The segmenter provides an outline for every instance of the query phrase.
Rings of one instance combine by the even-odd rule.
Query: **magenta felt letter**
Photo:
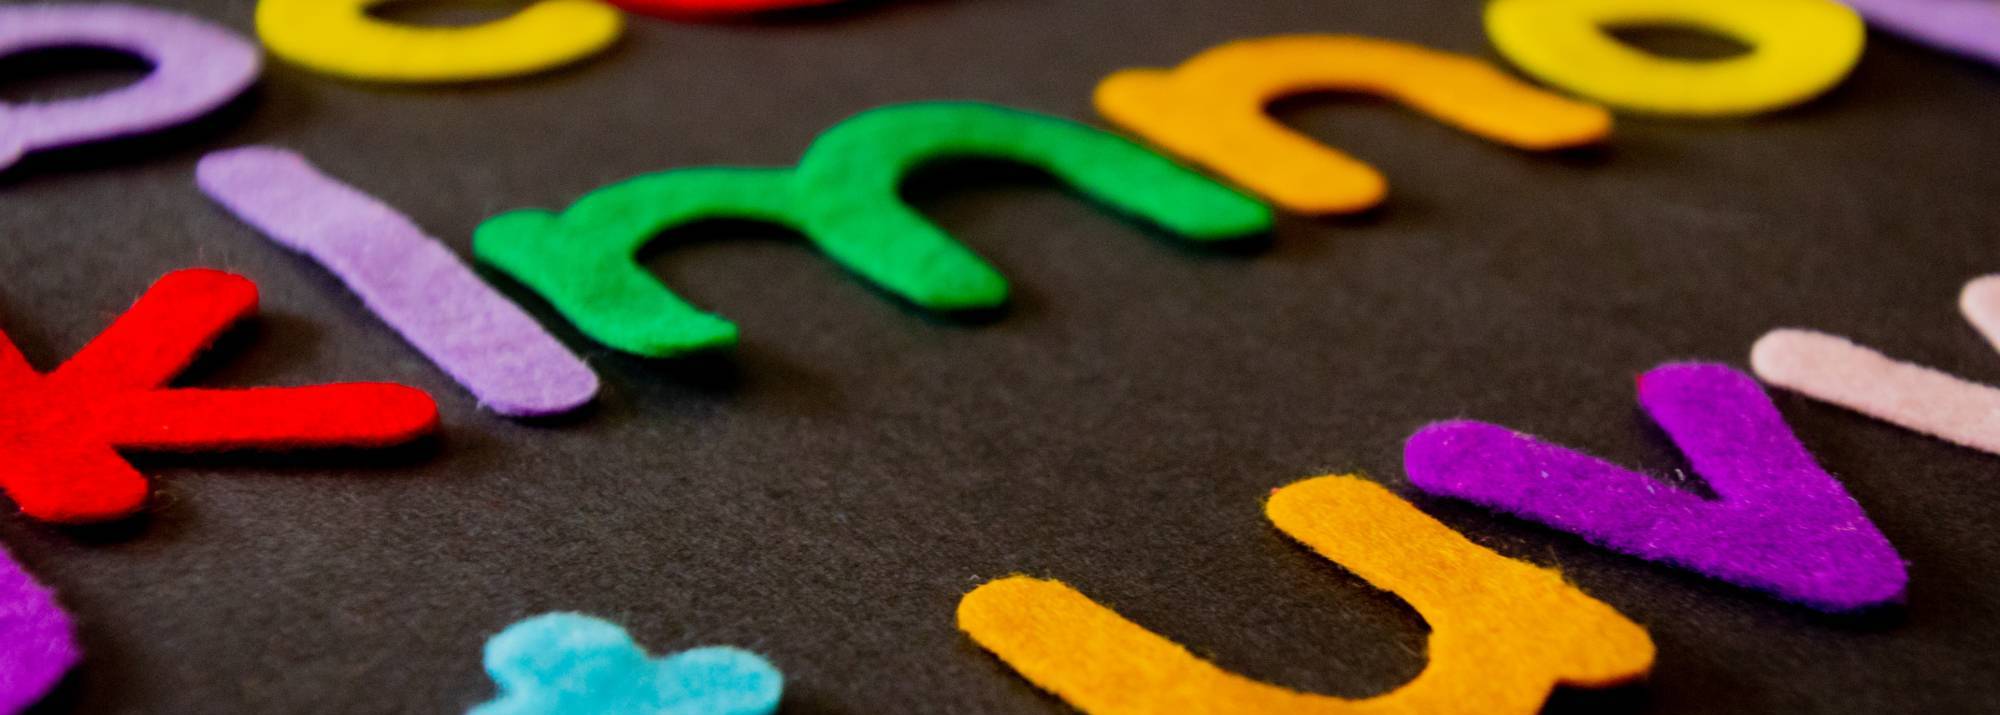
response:
[[[1830,612],[1854,611],[1901,599],[1907,580],[1905,567],[1892,545],[1841,486],[1800,444],[1760,386],[1751,377],[1719,364],[1669,364],[1646,373],[1638,383],[1639,400],[1719,498],[1714,501],[1616,465],[1491,424],[1463,420],[1432,425],[1412,436],[1405,446],[1405,467],[1412,482],[1424,491],[1470,501],[1567,531],[1609,548],[1646,559],[1678,565],[1725,581],[1770,592],[1788,600]]]

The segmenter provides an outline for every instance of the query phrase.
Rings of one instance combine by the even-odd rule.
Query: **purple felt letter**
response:
[[[1728,367],[1709,364],[1668,364],[1646,373],[1638,383],[1639,403],[1666,432],[1720,499],[1712,501],[1616,465],[1494,425],[1464,420],[1434,424],[1413,435],[1405,446],[1405,466],[1412,483],[1426,492],[1463,499],[1561,529],[1617,551],[1686,568],[1828,612],[1852,612],[1902,599],[1908,575],[1895,549],[1835,479],[1820,467],[1788,428],[1774,404],[1752,378]]]
[[[147,133],[191,121],[227,103],[251,85],[261,70],[261,52],[250,41],[218,26],[183,14],[137,6],[113,4],[31,5],[0,7],[0,57],[40,48],[93,47],[132,53],[154,65],[145,79],[124,88],[79,99],[17,105],[0,105],[0,170],[10,166],[25,153]]]
[[[299,155],[280,149],[253,146],[209,154],[198,163],[197,182],[210,197],[285,247],[307,254],[341,278],[372,310],[495,412],[511,416],[542,416],[565,412],[591,401],[600,384],[594,372],[524,312],[479,279],[453,252],[421,231],[407,217],[365,193],[323,175]]]
[[[4,550],[0,548],[0,715],[22,712],[46,695],[80,659],[80,651],[74,640],[72,623],[55,601],[53,593],[35,582]]]
[[[1844,0],[1870,23],[1917,41],[2000,67],[2000,4],[1989,0]]]

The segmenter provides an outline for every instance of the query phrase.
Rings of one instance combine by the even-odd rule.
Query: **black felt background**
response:
[[[941,321],[894,304],[783,233],[727,224],[673,233],[650,264],[682,293],[741,322],[745,343],[727,358],[663,363],[612,355],[550,321],[606,378],[602,404],[579,420],[528,426],[486,415],[320,269],[275,247],[204,200],[191,179],[203,151],[252,142],[282,143],[400,208],[465,254],[476,222],[509,207],[559,207],[605,182],[670,166],[791,163],[815,133],[864,107],[925,98],[980,98],[1087,120],[1092,85],[1115,68],[1168,65],[1230,38],[1292,32],[1359,32],[1489,57],[1475,2],[1286,0],[917,0],[738,24],[694,25],[635,19],[620,47],[594,63],[535,79],[469,87],[407,90],[334,81],[273,62],[257,92],[211,121],[163,138],[37,157],[0,178],[0,324],[39,365],[54,365],[165,271],[195,265],[237,270],[263,286],[264,312],[193,376],[220,386],[390,379],[430,389],[445,411],[441,440],[389,455],[144,458],[159,487],[149,516],[111,527],[71,531],[0,517],[0,538],[76,612],[89,658],[45,712],[457,712],[492,694],[478,660],[484,638],[521,617],[559,608],[617,619],[655,651],[728,643],[763,651],[787,673],[786,713],[1063,711],[953,629],[957,597],[985,579],[1020,572],[1061,579],[1238,673],[1346,697],[1387,691],[1422,669],[1426,627],[1407,607],[1291,543],[1260,516],[1271,488],[1324,472],[1360,472],[1405,492],[1400,440],[1431,419],[1476,416],[1661,472],[1685,466],[1631,403],[1631,377],[1664,360],[1699,358],[1743,364],[1753,338],[1776,326],[1813,326],[1976,379],[2000,381],[2000,360],[1954,312],[1963,281],[2000,268],[2000,74],[1879,34],[1848,84],[1810,106],[1753,121],[1691,122],[1623,118],[1607,152],[1554,158],[1502,149],[1378,101],[1328,97],[1284,103],[1281,117],[1384,168],[1394,187],[1387,209],[1359,220],[1284,220],[1268,247],[1239,256],[1186,250],[1078,201],[1033,174],[973,164],[926,172],[910,183],[911,198],[1015,281],[1012,310],[983,323]],[[1998,708],[2000,461],[1785,394],[1781,409],[1913,565],[1908,608],[1864,620],[1835,620],[1466,506],[1419,499],[1427,511],[1501,553],[1561,568],[1586,590],[1650,628],[1661,652],[1649,687],[1558,698],[1556,709],[1616,712],[1976,712]],[[185,0],[180,6],[248,32],[253,2]]]

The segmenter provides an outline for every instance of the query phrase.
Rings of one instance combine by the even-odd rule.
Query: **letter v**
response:
[[[1466,500],[1564,530],[1616,551],[1684,567],[1730,583],[1761,590],[1822,611],[1851,612],[1901,599],[1908,576],[1898,553],[1838,482],[1818,465],[1785,424],[1775,406],[1751,377],[1723,365],[1670,363],[1640,377],[1637,394],[1642,407],[1662,427],[1720,499],[1709,500],[1607,462],[1491,424],[1460,420],[1435,424],[1415,433],[1405,445],[1405,467],[1413,484],[1427,492]]]

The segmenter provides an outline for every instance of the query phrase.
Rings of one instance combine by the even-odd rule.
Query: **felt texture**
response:
[[[34,4],[0,7],[0,57],[38,49],[86,47],[129,53],[153,65],[147,76],[129,86],[82,98],[12,105],[0,104],[0,171],[12,165],[25,153],[150,133],[190,121],[214,111],[249,88],[261,71],[261,54],[255,46],[229,30],[185,14],[134,5],[106,4]]]
[[[731,15],[830,5],[842,0],[609,0],[612,4],[629,11],[675,17],[688,16]]]
[[[2000,274],[1983,276],[1968,282],[1961,291],[1959,302],[1960,311],[1967,321],[1979,332],[1996,351],[2000,351]]]
[[[257,32],[271,52],[282,59],[322,73],[358,80],[400,83],[449,83],[498,79],[534,74],[580,61],[610,48],[624,30],[623,14],[598,0],[539,0],[508,17],[475,26],[459,27],[408,26],[372,18],[365,10],[390,0],[259,0],[256,11]]]
[[[653,358],[730,347],[739,339],[736,325],[682,301],[636,261],[636,254],[663,231],[704,219],[749,219],[798,230],[835,261],[882,290],[926,309],[945,312],[997,307],[1007,299],[1008,284],[998,271],[903,202],[898,191],[906,174],[925,163],[954,156],[1008,159],[1042,169],[1103,204],[1199,243],[1238,239],[1268,231],[1273,220],[1270,208],[1115,135],[1062,119],[999,106],[966,102],[920,102],[877,108],[844,121],[819,136],[795,169],[698,168],[650,174],[595,190],[558,215],[544,210],[515,210],[487,220],[475,233],[475,254],[540,294],[586,334],[612,348]]]
[[[1842,0],[1845,4],[1857,10],[1869,24],[1919,42],[1993,65],[2000,65],[2000,7],[1985,0]]]
[[[73,623],[57,602],[53,592],[35,581],[4,548],[0,548],[0,715],[20,713],[43,698],[81,658],[81,650],[75,640]]]
[[[595,373],[523,311],[479,279],[457,256],[395,209],[357,189],[324,175],[297,153],[277,148],[252,146],[209,154],[197,165],[197,182],[207,195],[281,245],[310,256],[341,278],[373,311],[492,410],[507,416],[534,417],[566,413],[591,401],[600,386]]]
[[[1443,422],[1422,429],[1405,443],[1405,466],[1412,484],[1430,493],[1462,499],[1549,525],[1623,553],[1675,565],[1828,612],[1856,612],[1902,599],[1908,579],[1902,558],[1843,487],[1814,460],[1784,422],[1775,405],[1751,377],[1723,365],[1690,363],[1664,365],[1642,375],[1637,384],[1638,400],[1718,497],[1714,501],[1587,455],[1494,425],[1470,421]]]
[[[1759,114],[1797,105],[1841,83],[1859,61],[1865,42],[1865,26],[1855,11],[1833,0],[1495,0],[1486,6],[1486,29],[1496,49],[1522,71],[1546,83],[1625,111],[1688,117],[1724,117]],[[1715,60],[1681,59],[1657,55],[1623,43],[1609,35],[1606,28],[1663,24],[1688,26],[1726,35],[1752,47],[1747,54]]]
[[[2000,455],[2000,389],[1966,380],[1922,365],[1899,361],[1841,337],[1809,330],[1781,329],[1763,335],[1752,348],[1751,360],[1754,371],[1766,382],[1946,441]]]
[[[254,310],[258,293],[250,280],[218,271],[191,268],[166,275],[93,341],[49,374],[37,374],[10,340],[0,342],[0,486],[29,517],[54,522],[94,522],[126,516],[144,506],[148,482],[113,450],[204,451],[262,448],[381,446],[405,442],[433,430],[438,422],[436,406],[424,392],[399,385],[369,383],[219,390],[162,387],[229,325]]]
[[[1644,629],[1567,583],[1559,573],[1504,557],[1473,543],[1380,486],[1356,477],[1331,476],[1305,480],[1274,492],[1265,513],[1281,531],[1376,586],[1402,598],[1431,625],[1428,666],[1415,679],[1389,693],[1360,701],[1299,692],[1232,674],[1129,621],[1060,582],[1016,576],[987,583],[964,596],[958,610],[958,627],[1026,678],[1091,715],[1267,713],[1537,714],[1556,685],[1606,687],[1642,678],[1651,668],[1655,647]]]
[[[1125,70],[1107,77],[1095,91],[1095,105],[1107,119],[1155,146],[1212,171],[1292,212],[1313,215],[1354,213],[1379,205],[1387,195],[1387,181],[1375,168],[1289,128],[1267,115],[1266,105],[1293,94],[1331,90],[1365,93],[1391,99],[1470,133],[1522,149],[1550,151],[1601,142],[1611,131],[1611,118],[1603,109],[1548,93],[1514,79],[1482,60],[1399,42],[1342,35],[1288,35],[1231,42],[1205,51],[1173,70]]]
[[[256,236],[191,185],[203,153],[251,143],[284,145],[392,204],[471,263],[473,229],[503,208],[564,207],[590,189],[656,169],[717,164],[785,165],[838,119],[887,102],[949,95],[1029,108],[1099,125],[1090,90],[1118,68],[1171,65],[1227,40],[1300,32],[1363,33],[1501,61],[1487,46],[1476,1],[903,0],[704,25],[632,19],[613,57],[522,81],[436,89],[354,85],[272,61],[254,96],[180,133],[35,157],[29,175],[0,178],[0,323],[39,366],[54,366],[169,269],[206,264],[257,279],[261,315],[184,378],[200,388],[388,379],[436,395],[447,429],[435,449],[140,458],[157,491],[143,518],[72,535],[16,515],[0,515],[0,538],[75,614],[88,659],[47,702],[48,715],[461,713],[496,694],[476,654],[505,625],[548,610],[578,610],[618,621],[658,655],[709,643],[752,648],[785,670],[785,714],[1060,715],[1076,711],[1011,672],[953,627],[953,608],[977,584],[1020,571],[1060,580],[1235,673],[1298,690],[1359,698],[1395,689],[1424,668],[1428,626],[1412,610],[1264,525],[1263,500],[1295,476],[1363,472],[1481,545],[1551,568],[1651,631],[1660,655],[1644,687],[1557,691],[1548,715],[1865,715],[1992,712],[2000,615],[2000,461],[1766,385],[1790,424],[1912,564],[1909,606],[1855,624],[1617,553],[1459,501],[1418,498],[1401,471],[1403,440],[1428,421],[1465,415],[1531,432],[1653,474],[1686,467],[1632,400],[1631,378],[1675,356],[1735,357],[1771,327],[1811,326],[1997,386],[2000,362],[1949,305],[1967,279],[2000,269],[1999,122],[1989,121],[2000,79],[1984,66],[1879,34],[1848,83],[1814,103],[1747,122],[1621,120],[1607,150],[1543,158],[1490,144],[1387,101],[1313,94],[1277,104],[1274,117],[1385,169],[1395,194],[1376,214],[1327,221],[1285,217],[1254,253],[1182,252],[1171,235],[1142,232],[1036,174],[978,162],[935,165],[906,182],[908,201],[1006,273],[1014,288],[1002,319],[966,327],[895,307],[806,244],[737,223],[692,226],[662,238],[644,263],[680,294],[744,327],[735,351],[690,362],[634,359],[587,343],[529,291],[481,266],[480,273],[588,359],[607,387],[581,420],[559,428],[492,417],[318,269]],[[253,29],[246,0],[132,0]],[[8,97],[86,80],[68,73],[9,84]],[[433,19],[466,18],[477,1],[439,0]]]
[[[521,621],[487,641],[484,667],[503,692],[497,699],[473,708],[470,715],[768,715],[776,711],[782,695],[783,675],[761,656],[731,647],[705,647],[652,659],[623,628],[603,620],[576,613],[552,613]]]

